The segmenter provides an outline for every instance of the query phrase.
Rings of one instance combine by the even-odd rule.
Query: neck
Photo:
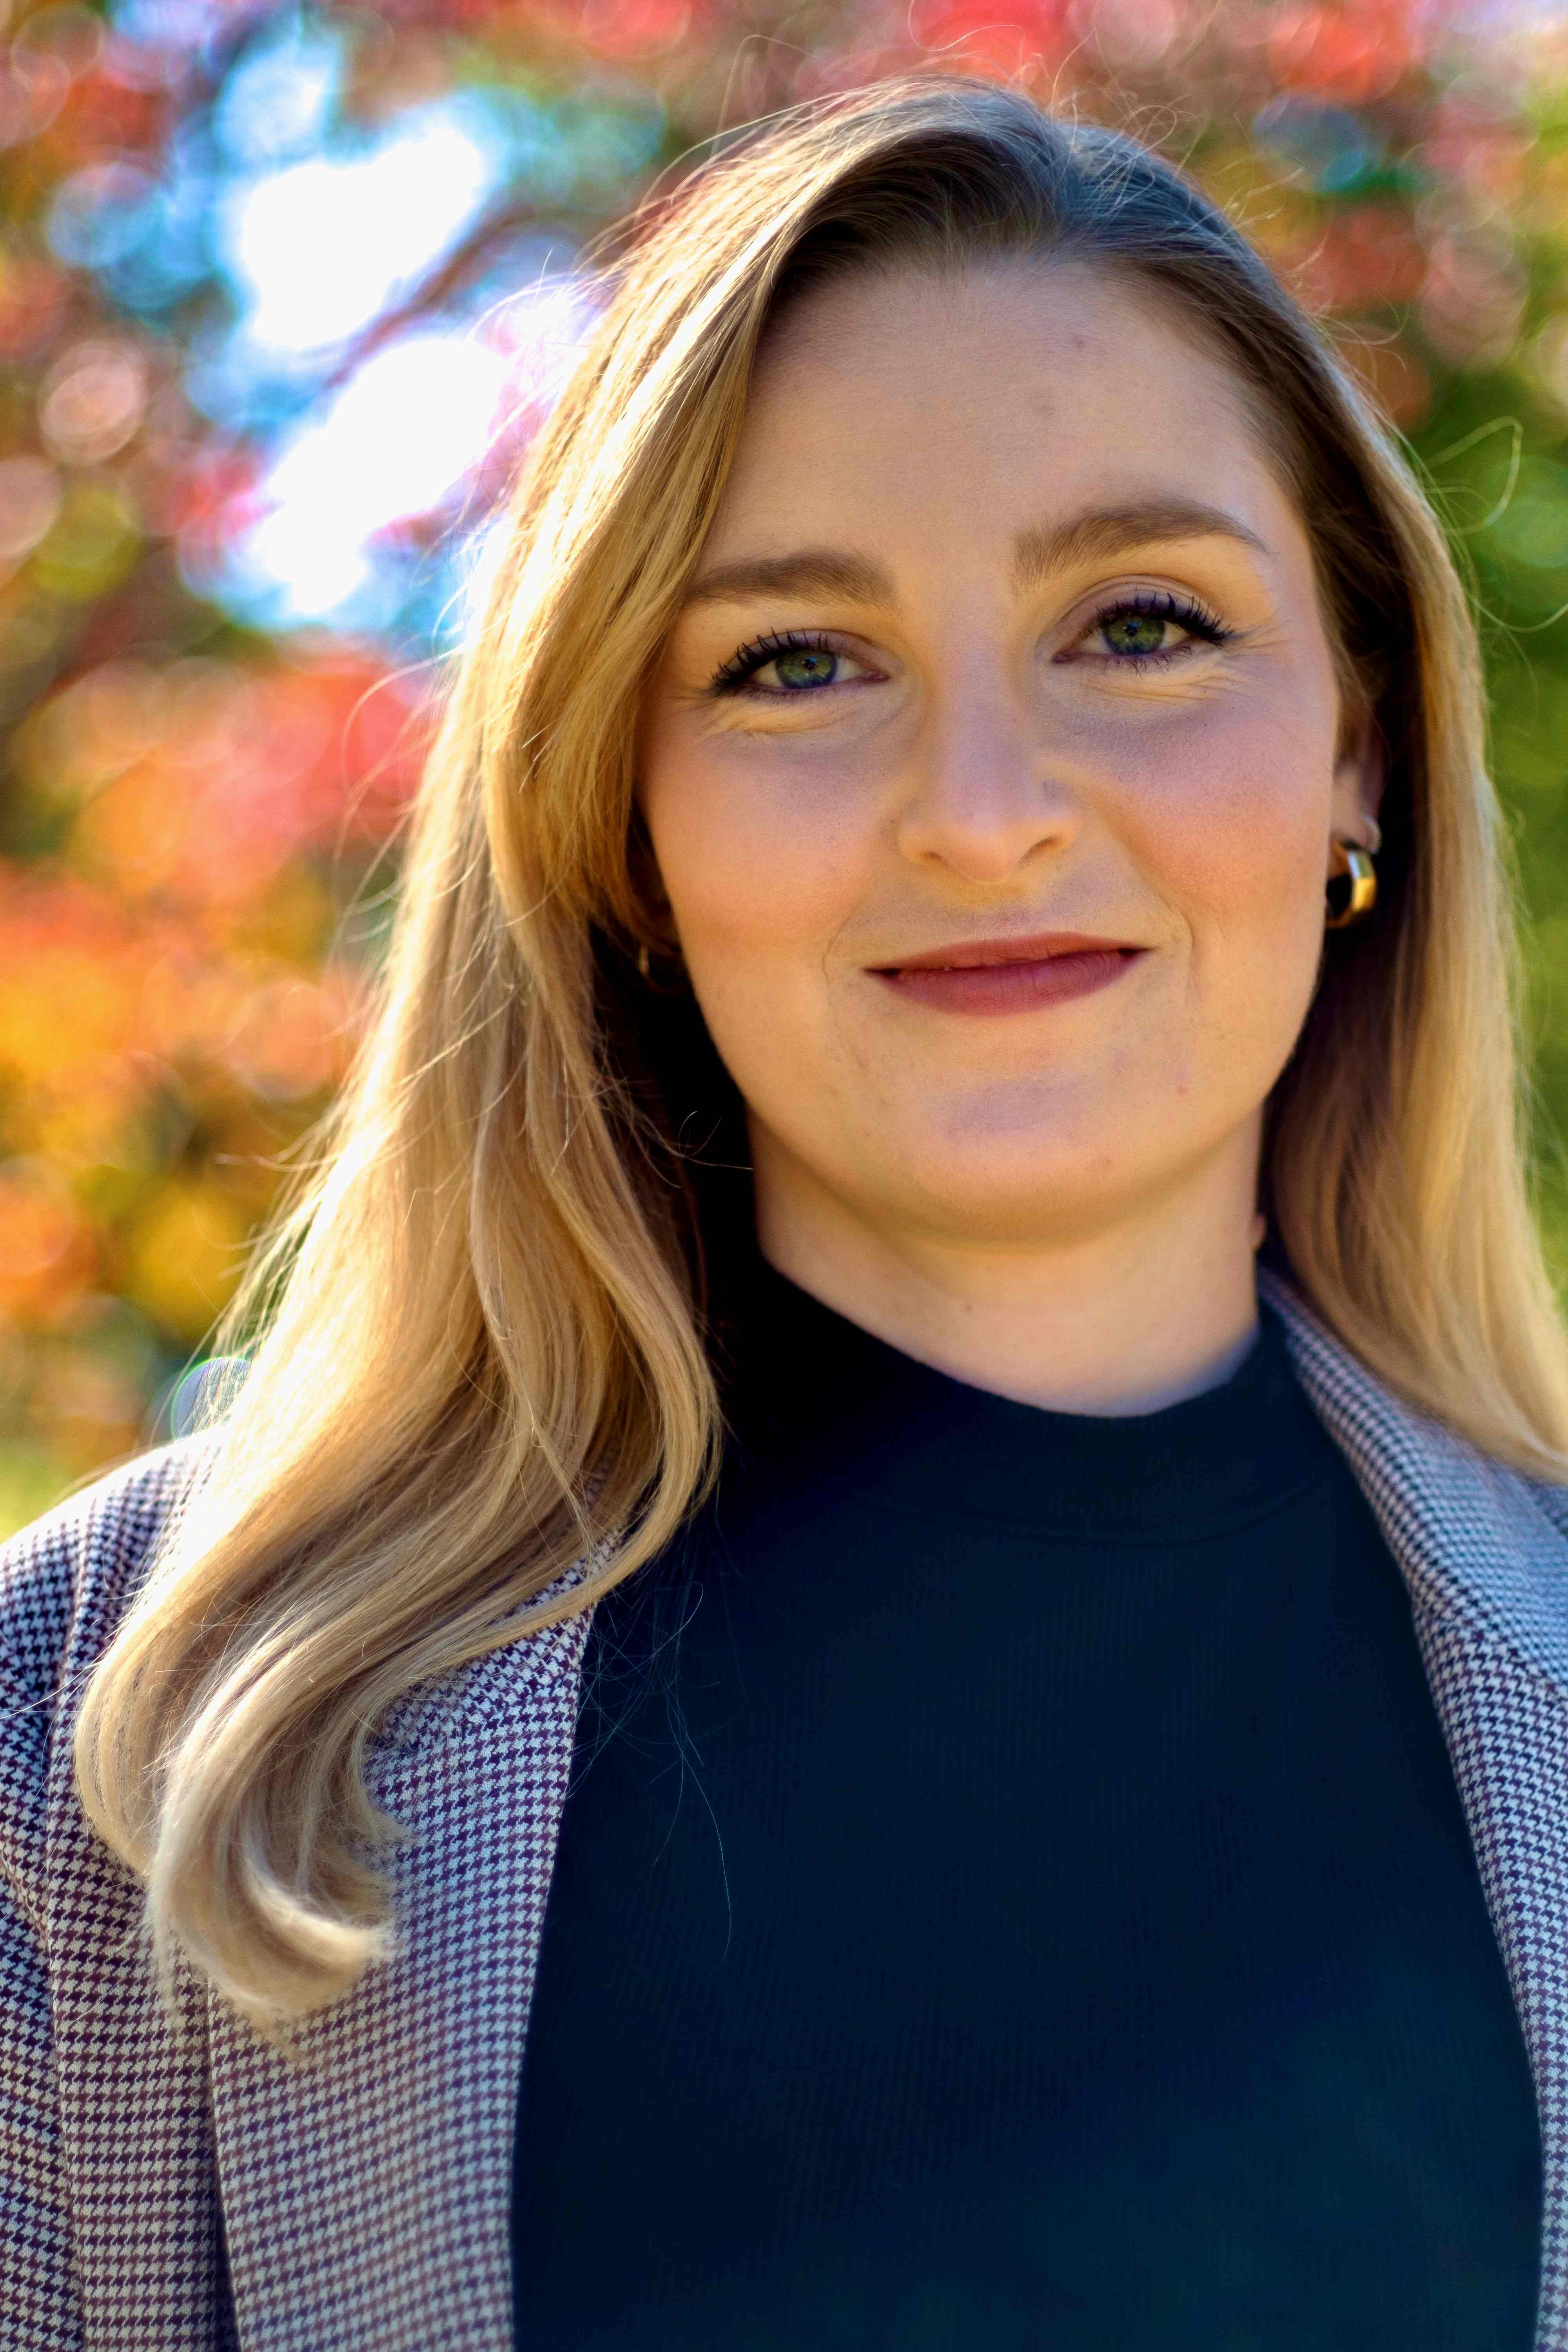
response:
[[[974,1240],[902,1224],[881,1205],[865,1212],[826,1188],[760,1134],[753,1137],[758,1244],[767,1263],[824,1304],[906,1354],[973,1386],[1053,1410],[1113,1416],[1152,1412],[1220,1384],[1239,1366],[1257,1337],[1255,1172],[1233,1156],[1116,1221],[1047,1242]]]

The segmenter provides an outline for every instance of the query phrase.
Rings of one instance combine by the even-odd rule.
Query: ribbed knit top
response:
[[[735,1291],[730,1448],[718,1493],[679,1542],[599,1608],[590,1636],[576,1755],[550,1897],[518,2108],[513,2219],[517,2352],[1528,2352],[1535,2293],[1541,2190],[1538,2130],[1523,2047],[1398,1572],[1351,1472],[1296,1383],[1275,1315],[1231,1378],[1182,1404],[1124,1418],[1043,1412],[951,1380],[875,1339],[756,1262]]]

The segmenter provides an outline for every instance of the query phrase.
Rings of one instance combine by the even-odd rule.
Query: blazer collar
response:
[[[249,2352],[359,2352],[359,2347],[442,2347],[442,2352],[502,2352],[511,2345],[510,2204],[514,2103],[546,1896],[571,1759],[586,1612],[499,1650],[419,1692],[376,1744],[370,1776],[378,1803],[410,1832],[390,1856],[399,1951],[305,2029],[294,2061],[268,2048],[216,1999],[208,2004],[213,2108],[230,2273],[241,2340]]]
[[[1416,1606],[1461,1622],[1503,1643],[1568,1692],[1568,1565],[1559,1528],[1543,1507],[1536,1482],[1484,1454],[1459,1436],[1394,1396],[1332,1333],[1296,1290],[1268,1269],[1259,1268],[1258,1289],[1281,1316],[1293,1364],[1308,1397],[1343,1453],[1372,1506]]]

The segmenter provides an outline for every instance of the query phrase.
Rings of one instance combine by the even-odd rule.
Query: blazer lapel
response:
[[[403,1703],[375,1744],[371,1780],[378,1801],[413,1834],[391,1853],[393,1895],[404,1936],[398,1954],[304,2029],[295,2060],[272,2051],[216,1999],[209,2005],[213,2110],[235,2307],[244,2352],[500,2352],[510,2345],[510,2182],[514,2105],[544,1906],[569,1771],[587,1612],[496,1652]]]
[[[56,1729],[48,1744],[40,1894],[63,2182],[70,2210],[71,2256],[80,2300],[81,2333],[58,2341],[95,2352],[187,2352],[214,2345],[218,2248],[203,1993],[193,1970],[175,1959],[174,2020],[163,2010],[143,1937],[144,1890],[90,1829],[77,1793],[71,1737],[86,1681],[120,1619],[168,1512],[179,1508],[196,1457],[193,1450],[170,1447],[139,1467],[133,1481],[105,1484],[78,1533],[69,1598],[58,1591],[52,1605],[71,1610],[60,1666]],[[47,1580],[61,1570],[47,1538],[37,1552],[37,1607],[48,1607]],[[5,2260],[0,2252],[0,2338],[6,2335]],[[5,2032],[33,2031],[26,2015],[6,2013]]]
[[[1536,2352],[1568,2352],[1568,1542],[1531,1480],[1493,1462],[1389,1394],[1283,1282],[1260,1272],[1259,1286],[1282,1315],[1298,1377],[1364,1490],[1411,1593],[1415,1626],[1518,2012],[1534,2080],[1542,2147],[1544,2202]]]
[[[217,2246],[202,1994],[189,1969],[176,1965],[177,2024],[174,2029],[162,2006],[141,1928],[144,1892],[90,1832],[63,1770],[58,1826],[49,1842],[48,1872],[61,1916],[51,1937],[54,2052],[62,2153],[71,2207],[72,2249],[81,2300],[83,2352],[183,2352],[214,2344]],[[4,2335],[4,2293],[0,2290],[0,2337]],[[8,2016],[5,2031],[26,2030]]]

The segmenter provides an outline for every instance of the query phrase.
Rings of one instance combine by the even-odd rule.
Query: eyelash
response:
[[[1118,598],[1096,613],[1080,635],[1085,636],[1128,614],[1173,621],[1205,643],[1218,646],[1230,642],[1237,634],[1198,601],[1167,590],[1137,591]],[[1125,667],[1164,664],[1182,656],[1185,648],[1178,646],[1151,653],[1109,656],[1115,667]]]
[[[780,633],[768,633],[742,646],[716,671],[708,690],[716,696],[738,692],[755,671],[781,654],[796,651],[837,652],[837,648],[819,632],[793,630]]]
[[[1140,591],[1117,599],[1100,609],[1086,625],[1083,636],[1125,615],[1153,617],[1177,622],[1203,642],[1217,646],[1229,642],[1237,634],[1199,603],[1169,591]],[[835,645],[820,632],[795,630],[765,634],[740,647],[715,673],[707,690],[715,696],[738,693],[757,670],[781,654],[796,651],[837,651]],[[1165,664],[1181,656],[1186,648],[1179,646],[1151,652],[1104,656],[1114,667],[1141,669]]]

